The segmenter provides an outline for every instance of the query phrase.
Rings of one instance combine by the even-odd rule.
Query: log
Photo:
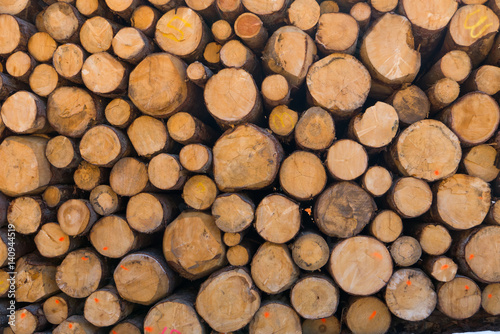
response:
[[[244,241],[240,244],[233,246],[229,247],[226,255],[230,266],[245,266],[249,264],[253,256],[255,250],[252,243]]]
[[[353,333],[358,334],[370,332],[371,333],[384,333],[388,331],[391,324],[391,314],[385,303],[375,297],[372,296],[368,297],[360,297],[350,302],[345,313],[345,321],[348,327]]]
[[[196,210],[207,210],[211,207],[217,196],[218,192],[216,185],[213,180],[209,177],[204,175],[197,175],[190,177],[184,185],[183,190],[182,197],[185,203],[190,207]]]
[[[368,193],[374,197],[378,197],[382,196],[389,190],[392,185],[392,176],[390,172],[386,168],[379,166],[372,166],[364,173],[361,179],[362,186]]]
[[[496,283],[494,284],[490,284],[485,287],[482,293],[482,301],[481,305],[484,310],[488,313],[495,316],[500,314],[500,306],[499,302],[500,288],[500,284]]]
[[[377,214],[370,224],[369,229],[370,234],[376,238],[380,241],[386,243],[390,243],[395,241],[401,234],[403,230],[403,225],[401,217],[393,211],[389,210],[383,210]]]
[[[107,122],[111,125],[115,127],[123,129],[128,127],[137,116],[139,112],[137,108],[132,102],[127,99],[123,98],[116,98],[111,101],[105,108],[105,117]]]
[[[441,222],[450,228],[456,230],[463,230],[472,228],[482,223],[489,210],[491,201],[491,191],[489,185],[479,178],[462,174],[455,174],[455,175],[439,182],[435,187],[435,200],[432,206],[431,213],[433,219]]]
[[[293,90],[298,89],[306,79],[306,76],[310,67],[313,63],[317,52],[316,46],[312,38],[300,29],[292,26],[284,26],[275,31],[269,39],[263,52],[262,61],[266,71],[282,75],[286,78]]]
[[[37,249],[42,256],[49,258],[62,257],[71,251],[77,248],[82,244],[82,240],[69,237],[61,228],[59,224],[55,223],[48,223],[43,225],[35,237],[34,240]]]
[[[26,50],[29,38],[37,32],[35,26],[30,23],[11,15],[5,14],[0,14],[0,30],[3,32],[0,36],[0,56],[7,56],[13,52]]]
[[[153,42],[143,33],[138,28],[125,27],[118,32],[113,39],[112,44],[114,53],[121,59],[132,64],[138,64],[147,56],[152,53],[155,49]]]
[[[337,309],[339,301],[339,291],[332,279],[323,274],[310,274],[299,279],[292,288],[290,292],[290,300],[291,304],[297,313],[304,319],[316,319],[329,317],[333,315]]]
[[[9,204],[9,199],[2,193],[0,193],[0,227],[6,225],[7,225],[7,215]]]
[[[318,25],[318,29],[315,36],[315,41],[320,52],[326,55],[334,53],[341,53],[352,54],[355,52],[358,39],[359,27],[356,20],[348,14],[342,13],[328,13],[320,16]]]
[[[416,122],[401,132],[390,148],[385,160],[394,165],[402,175],[415,177],[430,182],[446,178],[452,176],[457,170],[462,154],[458,137],[448,128],[442,123],[438,121],[429,119]]]
[[[85,85],[89,90],[100,96],[113,98],[123,95],[127,90],[129,69],[128,65],[118,60],[106,52],[92,54],[85,61],[82,67],[82,78]]]
[[[189,79],[191,81],[201,88],[204,88],[206,83],[207,82],[209,78],[213,76],[213,72],[207,67],[201,63],[197,61],[195,62],[190,64],[187,69],[187,76]]]
[[[166,12],[183,4],[183,2],[179,0],[154,0],[150,1],[150,3],[162,12]]]
[[[105,0],[107,5],[111,11],[122,18],[126,20],[129,20],[135,8],[139,6],[144,4],[144,1],[140,0],[129,0],[125,1],[117,0]]]
[[[43,97],[47,97],[57,88],[66,83],[65,82],[64,78],[60,78],[57,72],[53,66],[46,64],[41,64],[35,67],[29,78],[29,84],[32,91],[39,96]]]
[[[7,220],[15,229],[18,233],[27,235],[37,232],[41,225],[47,222],[55,220],[55,215],[53,211],[49,209],[42,199],[39,197],[19,197],[10,202],[7,214]]]
[[[127,137],[119,130],[107,125],[99,125],[92,128],[85,133],[82,138],[79,145],[79,150],[82,158],[93,165],[103,167],[111,167],[120,159],[125,156],[130,152],[130,145]]]
[[[218,139],[213,148],[214,168],[214,179],[220,191],[230,192],[247,189],[254,190],[263,188],[271,184],[274,180],[278,172],[279,166],[283,156],[283,150],[280,144],[274,137],[264,130],[252,124],[244,124],[227,131]],[[259,146],[259,155],[248,155],[248,150]],[[236,164],[241,167],[236,170],[231,167]]]
[[[174,155],[163,153],[161,153],[151,159],[147,171],[151,184],[157,188],[163,190],[179,190],[183,187],[188,177],[188,172],[182,167],[178,157]]]
[[[207,22],[212,23],[218,19],[218,15],[215,0],[186,0],[186,5],[195,11]]]
[[[220,44],[222,45],[229,41],[229,40],[234,39],[234,34],[233,29],[231,25],[228,21],[224,20],[219,20],[215,22],[214,22],[211,28],[211,31],[215,41]]]
[[[219,16],[223,19],[231,23],[234,23],[238,16],[242,14],[245,10],[241,0],[216,0],[216,5]]]
[[[77,198],[80,195],[75,186],[73,185],[54,185],[52,186],[48,186],[42,195],[42,197],[48,207],[52,209],[57,208],[64,202],[69,199]]]
[[[473,147],[464,154],[463,161],[463,165],[466,172],[469,175],[481,178],[484,182],[490,182],[494,180],[498,175],[500,171],[496,166],[497,152],[492,146],[485,144],[479,145]]]
[[[321,14],[320,5],[316,1],[308,0],[293,1],[287,11],[287,15],[286,20],[289,24],[294,26],[300,29],[309,34],[313,34],[315,29],[318,22]]]
[[[73,315],[65,320],[54,329],[53,333],[56,334],[66,334],[64,333],[73,334],[79,333],[86,334],[99,333],[99,328],[91,324],[86,320],[85,320],[84,316],[78,315]]]
[[[197,296],[195,306],[198,313],[209,325],[212,328],[220,332],[235,331],[247,325],[251,320],[259,308],[261,301],[259,292],[254,286],[251,276],[246,269],[235,267],[228,267],[212,274],[201,286]]]
[[[107,16],[109,13],[108,9],[104,1],[100,0],[75,0],[75,6],[81,14],[87,17],[103,16]]]
[[[499,202],[497,198],[494,198],[489,210],[488,214],[485,219],[485,223],[493,225],[500,225],[500,200]]]
[[[6,74],[0,72],[0,101],[4,100],[13,93],[19,90],[24,90],[27,88],[25,84],[17,81]]]
[[[441,57],[419,81],[422,86],[426,88],[429,88],[442,79],[447,78],[451,79],[461,84],[467,79],[472,69],[472,65],[470,57],[468,56],[466,52],[459,50],[452,50]]]
[[[207,44],[203,53],[203,58],[208,67],[212,69],[213,70],[219,69],[221,68],[220,59],[220,54],[219,54],[222,47],[221,45],[215,42],[211,42]]]
[[[196,173],[206,173],[211,171],[212,167],[213,155],[211,149],[201,144],[189,144],[184,146],[179,153],[179,160],[182,166],[188,171]]]
[[[204,97],[207,108],[210,113],[218,123],[221,128],[226,129],[233,126],[248,122],[256,122],[260,119],[262,111],[262,101],[256,85],[251,75],[243,69],[231,68],[227,68],[220,71],[209,79],[204,90]]]
[[[111,188],[120,196],[133,196],[147,189],[148,183],[148,171],[146,165],[142,162],[135,158],[126,157],[119,160],[113,167],[110,174],[109,180]]]
[[[59,289],[56,283],[56,267],[55,262],[43,258],[35,253],[31,253],[17,260],[15,271],[17,273],[15,285],[16,287],[15,300],[19,303],[36,303],[43,300],[59,291]]]
[[[387,199],[389,206],[403,218],[414,218],[422,215],[430,209],[433,197],[431,189],[425,181],[416,178],[408,177],[402,178],[395,181],[387,195]]]
[[[284,142],[288,142],[291,141],[294,131],[296,125],[298,121],[299,116],[297,112],[288,108],[287,106],[283,105],[274,108],[269,115],[269,122],[268,126],[269,128],[277,138]]]
[[[368,156],[363,146],[352,140],[344,139],[336,141],[328,150],[326,162],[327,168],[331,176],[338,180],[349,181],[353,180],[364,174],[368,166]]]
[[[62,204],[59,208],[57,214],[57,220],[59,223],[63,232],[70,236],[80,236],[85,235],[90,232],[90,230],[95,222],[97,221],[98,217],[88,200],[80,199],[70,199]]]
[[[454,279],[456,275],[458,268],[457,264],[450,258],[445,256],[432,256],[425,259],[423,263],[423,267],[431,277],[440,282],[448,282]]]
[[[89,234],[89,239],[93,247],[102,255],[111,258],[120,258],[133,251],[144,247],[150,244],[151,240],[148,236],[138,233],[131,229],[127,221],[122,217],[115,215],[109,215],[98,220],[93,226]]]
[[[89,197],[89,201],[93,208],[96,213],[102,216],[107,216],[116,212],[123,208],[122,198],[115,193],[112,188],[108,185],[99,185],[91,190]]]
[[[229,41],[222,46],[219,53],[221,63],[224,67],[242,69],[246,71],[252,75],[254,80],[260,81],[262,76],[260,72],[260,66],[259,61],[254,53],[247,47],[243,43],[238,40],[234,39],[234,40]]]
[[[195,310],[194,303],[196,295],[190,291],[180,291],[169,297],[160,301],[149,310],[144,320],[144,328],[147,333],[159,333],[162,331],[168,333],[172,332],[200,334],[207,334],[205,326]]]
[[[136,8],[132,14],[130,20],[131,26],[141,31],[145,35],[153,39],[155,33],[156,25],[161,15],[159,11],[152,7],[143,5]]]
[[[376,210],[376,206],[371,196],[358,186],[353,183],[347,182],[340,182],[334,184],[325,190],[318,198],[314,207],[314,215],[315,221],[318,227],[324,234],[341,238],[346,238],[351,237],[359,233],[370,221]],[[349,210],[349,216],[345,216],[344,211]]]
[[[400,269],[394,273],[387,285],[385,296],[385,300],[390,311],[399,318],[410,321],[418,321],[428,318],[435,308],[437,303],[437,295],[430,279],[426,276],[424,272],[418,269]]]
[[[287,105],[291,102],[290,93],[290,88],[286,78],[278,74],[267,76],[263,81],[261,87],[262,96],[264,101],[265,106],[269,109],[273,109],[275,107],[279,105]]]
[[[327,262],[330,254],[330,251],[327,243],[321,235],[314,232],[307,231],[300,233],[291,246],[292,256],[295,263],[298,267],[304,270],[313,271],[317,270],[324,266]]]
[[[304,151],[295,151],[283,161],[279,174],[279,181],[282,188],[285,193],[294,198],[302,201],[311,200],[322,192],[325,187],[327,181],[327,177],[325,169],[320,159],[312,153]]]
[[[339,6],[337,3],[339,1],[344,8],[342,1],[344,0],[337,1],[337,2],[329,0],[328,0],[326,1],[321,2],[320,7],[320,14],[332,13],[339,12]]]
[[[10,274],[8,272],[8,268],[3,268],[1,269],[0,270],[0,283],[1,281],[0,288],[0,297],[3,300],[7,301],[9,286],[10,285],[8,279],[10,278]],[[5,310],[7,310],[7,307],[5,307]],[[4,316],[4,314],[1,315]]]
[[[296,312],[287,303],[276,301],[268,301],[257,311],[249,326],[249,333],[253,334],[262,333],[274,333],[280,330],[287,332],[285,333],[297,334],[302,333],[300,319]]]
[[[82,161],[75,172],[73,178],[75,183],[78,188],[83,190],[90,191],[99,185],[107,182],[109,175],[109,171],[103,168],[98,167],[91,164],[85,161]]]
[[[450,22],[449,28],[440,54],[453,50],[460,50],[465,51],[469,56],[474,68],[485,59],[492,47],[496,33],[500,24],[499,19],[493,11],[484,5],[466,5],[458,9]]]
[[[438,309],[447,316],[453,319],[461,320],[462,319],[466,319],[474,315],[478,311],[481,306],[481,291],[475,282],[467,277],[458,276],[451,281],[444,283],[437,288],[438,302]]]
[[[46,106],[43,100],[36,95],[27,91],[18,91],[5,100],[1,108],[1,115],[4,125],[12,131],[18,134],[26,134],[50,132],[51,130],[46,118]]]
[[[341,289],[350,294],[364,296],[374,294],[384,287],[391,277],[393,269],[392,260],[388,250],[382,243],[373,238],[364,236],[356,236],[342,241],[334,247],[327,267],[334,279]]]
[[[430,103],[425,93],[419,88],[416,86],[413,85],[403,88],[397,91],[388,98],[386,102],[394,107],[398,115],[401,125],[409,125],[422,120],[428,117],[430,109]]]
[[[52,128],[62,135],[76,138],[81,137],[91,127],[101,122],[104,118],[103,107],[100,100],[90,94],[84,89],[76,87],[59,87],[49,96],[47,104],[47,118]]]
[[[8,229],[2,228],[0,231],[0,267],[4,267],[25,255],[30,253],[35,250],[33,243],[31,238],[18,234],[16,235],[14,231]],[[14,268],[9,268],[11,272]],[[14,243],[12,242],[14,239]]]
[[[27,21],[33,21],[36,15],[41,9],[40,3],[37,1],[23,1],[13,0],[15,1],[4,2],[0,7],[0,12],[3,13],[13,15]]]
[[[500,91],[500,67],[488,65],[483,65],[476,70],[472,72],[468,79],[464,84],[464,92],[481,91],[487,94],[492,96],[496,94]]]
[[[264,240],[275,243],[286,243],[295,237],[299,231],[301,223],[301,218],[299,206],[297,202],[291,200],[285,196],[280,194],[270,194],[263,199],[259,204],[255,212],[255,221],[254,226],[257,232]]]
[[[142,334],[142,330],[145,316],[145,314],[140,314],[135,316],[133,315],[113,327],[112,326],[111,333],[113,334],[113,330],[117,333]]]
[[[410,229],[410,234],[414,236],[419,242],[421,247],[424,252],[430,255],[436,256],[445,254],[449,249],[452,243],[452,239],[447,229],[443,226],[439,224],[433,223],[428,224],[419,224],[413,225]]]
[[[71,43],[67,43],[62,45],[58,47],[54,53],[53,58],[53,65],[58,74],[65,79],[70,81],[74,83],[81,84],[83,83],[81,73],[82,67],[86,58],[87,58],[87,54],[79,45]]]
[[[408,267],[414,265],[420,258],[422,254],[422,249],[417,239],[407,236],[400,236],[391,244],[390,249],[391,255],[396,265],[403,267]]]
[[[434,113],[446,107],[455,101],[458,97],[460,92],[460,88],[459,84],[455,81],[448,78],[444,78],[439,80],[426,91],[427,96],[429,100],[430,106],[430,112]]]
[[[37,65],[37,63],[34,58],[30,56],[27,52],[21,51],[17,51],[8,57],[5,66],[7,73],[10,74],[13,78],[23,82],[28,83],[29,77],[33,70]]]
[[[331,146],[335,138],[335,123],[330,113],[319,107],[311,107],[301,114],[300,118],[295,126],[295,143],[301,148],[305,150],[323,151]]]
[[[485,142],[492,137],[497,128],[500,121],[500,109],[497,103],[493,98],[486,94],[481,92],[473,92],[465,95],[455,102],[440,115],[440,119],[456,134],[463,146],[474,146]]]
[[[163,252],[168,264],[183,277],[192,280],[207,276],[214,271],[223,267],[226,262],[225,254],[226,250],[222,242],[222,237],[220,231],[215,224],[212,216],[201,212],[191,212],[185,211],[166,227],[163,242]],[[204,235],[204,239],[199,239],[194,235]]]
[[[497,37],[492,47],[486,62],[487,63],[491,65],[498,66],[500,65],[500,38]]]
[[[241,232],[250,226],[250,224],[254,221],[255,213],[255,206],[252,200],[246,195],[238,193],[223,193],[216,198],[212,206],[211,213],[215,220],[215,223],[220,230],[224,232],[235,233]]]
[[[147,193],[140,193],[130,198],[127,204],[126,213],[127,221],[131,228],[137,232],[150,234],[160,231],[168,224],[172,221],[177,210],[177,206],[171,197],[163,194]]]
[[[323,333],[340,334],[341,332],[341,324],[335,316],[319,319],[310,320],[312,319],[307,319],[302,322],[302,334],[319,334]]]
[[[113,325],[127,317],[132,311],[134,307],[133,304],[121,299],[115,287],[111,285],[108,285],[94,292],[86,299],[84,307],[84,316],[87,321],[98,327],[104,327]]]
[[[224,233],[223,238],[223,243],[229,247],[232,247],[237,245],[241,243],[243,240],[243,238],[246,233],[246,231],[241,231],[243,232],[237,232],[233,233],[229,232]]]
[[[46,300],[43,305],[43,311],[46,318],[48,322],[55,325],[59,325],[64,321],[71,316],[75,314],[82,304],[82,301],[77,299],[72,298],[63,293],[59,294],[51,297]]]
[[[259,53],[263,50],[268,38],[268,32],[260,18],[256,15],[252,13],[242,13],[236,20],[234,24],[234,29],[235,33],[249,48],[258,53]]]
[[[211,41],[211,36],[208,28],[198,13],[187,7],[176,7],[163,15],[157,22],[155,36],[155,40],[159,47],[163,50],[191,62],[199,58],[207,44]]]
[[[11,329],[16,333],[22,334],[27,333],[27,334],[37,332],[42,330],[46,328],[48,324],[47,320],[43,312],[42,304],[31,304],[23,307],[15,311],[15,319],[14,326],[11,325]]]
[[[79,41],[79,32],[85,20],[78,10],[70,4],[63,2],[55,2],[45,9],[43,15],[43,26],[47,33],[55,40],[60,43],[75,43]]]
[[[123,258],[115,269],[113,277],[118,291],[121,297],[130,302],[143,305],[151,305],[172,293],[179,281],[176,275],[167,265],[161,254],[161,252],[155,249],[149,249],[133,253],[128,255]]]
[[[127,134],[135,150],[139,156],[143,156],[149,158],[172,147],[172,142],[164,122],[149,116],[140,116],[131,123],[127,130]]]
[[[29,53],[36,61],[41,62],[50,62],[55,51],[57,47],[57,43],[48,33],[44,32],[37,32],[29,38],[27,46]]]
[[[369,25],[372,14],[372,10],[369,4],[367,3],[362,2],[358,2],[351,7],[349,14],[357,21],[359,28],[360,32],[364,32],[368,26],[368,23]]]
[[[258,249],[251,262],[251,274],[256,286],[262,291],[268,294],[277,294],[287,290],[296,282],[299,277],[300,271],[293,261],[292,257],[286,245],[282,244],[275,244],[266,241]]]
[[[349,118],[355,114],[365,102],[371,87],[369,73],[365,67],[357,59],[350,55],[337,53],[333,53],[328,56],[318,61],[312,65],[307,75],[308,98],[311,104],[319,106],[331,112],[336,119],[344,119]],[[354,81],[349,79],[351,78],[358,78]],[[335,99],[330,98],[336,95]]]
[[[85,21],[80,30],[80,43],[85,50],[91,54],[111,51],[113,38],[120,28],[121,27],[112,21],[100,16],[95,16]]]
[[[209,126],[205,124],[197,118],[186,112],[179,112],[168,119],[167,124],[168,133],[172,138],[174,140],[183,145],[196,143],[205,144],[212,144],[217,137],[217,132]]]

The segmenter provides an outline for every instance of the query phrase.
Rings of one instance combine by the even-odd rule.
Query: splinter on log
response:
[[[258,16],[252,13],[242,13],[236,20],[234,24],[234,30],[236,35],[250,48],[256,52],[262,51],[267,41],[268,37],[268,33],[261,20]]]
[[[392,176],[390,172],[386,168],[379,166],[372,166],[364,174],[361,179],[363,189],[364,189],[374,197],[378,197],[382,196],[389,190],[392,185]]]
[[[196,210],[205,210],[209,209],[215,200],[217,196],[218,191],[216,185],[213,180],[209,177],[205,175],[195,175],[188,179],[183,188],[182,197],[187,205],[192,208]]]
[[[55,69],[60,76],[74,83],[81,84],[83,83],[81,75],[82,65],[83,67],[84,62],[87,57],[87,53],[77,44],[68,43],[62,45],[58,47],[54,53],[53,58],[53,64]]]
[[[89,196],[89,200],[93,208],[96,213],[102,216],[107,216],[114,213],[118,211],[122,208],[122,198],[117,195],[112,189],[109,185],[100,185],[92,189]]]
[[[333,177],[338,180],[350,181],[355,179],[364,174],[368,166],[368,156],[363,146],[353,140],[343,139],[335,142],[328,150],[326,162],[328,170]]]
[[[333,315],[337,309],[339,301],[339,291],[332,279],[323,274],[311,274],[298,280],[292,288],[290,292],[290,301],[292,306],[302,318],[311,319],[325,318]]]
[[[62,85],[66,81],[62,78],[60,78],[57,72],[53,66],[46,64],[39,64],[33,71],[29,78],[29,84],[32,91],[36,94],[42,97],[46,97],[50,95],[54,90]]]
[[[369,229],[370,234],[379,240],[385,243],[390,243],[396,240],[401,234],[403,230],[403,226],[402,219],[393,211],[389,210],[385,210],[378,213],[370,224]]]
[[[318,29],[316,33],[315,40],[318,46],[319,51],[326,55],[334,53],[339,53],[354,54],[358,39],[359,27],[355,19],[350,15],[343,13],[328,13],[320,16],[318,25]]]
[[[212,167],[213,155],[211,149],[204,145],[200,144],[189,144],[184,146],[179,153],[179,160],[182,166],[187,170],[191,172],[198,173],[206,173],[210,171]]]
[[[388,331],[391,324],[391,314],[385,303],[375,297],[372,296],[368,297],[357,298],[350,302],[345,315],[345,321],[348,327],[354,334],[373,333],[385,333]]]
[[[291,248],[293,260],[298,267],[304,270],[313,271],[317,270],[324,266],[327,263],[330,253],[328,245],[324,238],[320,234],[313,232],[303,232],[296,239]]]
[[[235,233],[243,231],[250,226],[254,219],[255,205],[249,197],[243,194],[235,193],[223,193],[216,198],[212,206],[211,213],[215,220],[215,223],[220,230],[224,232]]]
[[[56,264],[59,262],[46,259],[35,253],[31,253],[19,259],[16,263],[15,273],[17,273],[15,282],[16,288],[16,302],[21,303],[33,303],[41,301],[58,292],[59,288],[56,283],[56,273],[57,269]]]
[[[283,244],[276,244],[269,242],[264,242],[259,248],[253,258],[251,264],[251,272],[253,280],[259,289],[268,294],[278,294],[289,289],[295,282],[299,278],[300,270],[295,264],[287,246]],[[269,268],[281,268],[278,270],[273,270]]]
[[[403,218],[414,218],[420,216],[429,210],[431,206],[433,197],[431,189],[426,181],[411,177],[404,177],[406,178],[401,178],[395,181],[387,195],[387,199],[389,206]]]
[[[174,155],[163,153],[161,153],[150,160],[147,171],[151,184],[157,188],[163,190],[177,190],[182,189],[188,177],[188,172],[182,167],[178,157]]]
[[[79,32],[81,27],[85,20],[83,16],[78,11],[76,8],[69,4],[64,2],[55,2],[45,9],[43,13],[43,25],[47,33],[56,41],[62,43],[79,42]]]
[[[415,264],[420,258],[422,254],[422,249],[419,243],[419,241],[414,238],[407,236],[402,236],[398,238],[391,244],[390,249],[391,255],[394,261],[398,266],[405,267],[411,266]]]
[[[46,107],[44,102],[36,95],[27,91],[18,91],[6,99],[1,107],[1,117],[5,126],[17,134],[25,134],[50,132],[50,127],[46,118]]]
[[[51,297],[46,300],[43,305],[43,310],[48,322],[55,325],[58,325],[68,318],[76,313],[79,309],[81,305],[81,300],[72,298],[63,293]]]
[[[429,100],[430,106],[430,112],[433,113],[446,107],[456,100],[458,97],[460,92],[460,88],[459,84],[455,81],[451,79],[447,78],[443,78],[438,81],[426,91]]]
[[[437,302],[437,295],[434,290],[434,286],[431,280],[426,276],[424,272],[418,269],[402,269],[395,272],[388,283],[385,293],[385,301],[390,311],[399,318],[410,321],[418,321],[426,319],[435,309]]]
[[[74,239],[69,237],[61,228],[59,224],[55,223],[48,223],[43,225],[40,230],[37,234],[34,239],[37,249],[42,256],[50,258],[55,257],[60,257],[77,248],[82,244],[81,240]]]
[[[210,144],[214,142],[217,136],[215,130],[201,122],[199,119],[186,112],[179,112],[168,119],[167,124],[168,134],[176,141],[184,145],[195,143]]]
[[[169,223],[172,221],[174,213],[177,211],[176,205],[171,198],[163,194],[147,193],[140,193],[130,198],[127,204],[126,217],[130,227],[139,232],[144,233],[153,233],[159,231]]]
[[[338,285],[346,292],[350,294],[364,296],[374,294],[384,287],[392,275],[393,267],[391,256],[385,245],[373,238],[364,236],[356,236],[342,241],[334,247],[328,265],[328,269]]]
[[[84,315],[87,320],[94,325],[100,327],[104,327],[113,325],[127,317],[133,310],[133,304],[121,299],[115,287],[111,285],[108,285],[94,292],[86,299],[84,307]]]
[[[301,148],[307,150],[323,151],[331,146],[335,137],[335,124],[331,114],[319,107],[311,107],[303,113],[301,115],[295,126],[295,143]],[[277,114],[275,117],[279,117]]]
[[[458,276],[456,278],[443,284],[437,288],[438,300],[438,309],[448,317],[459,320],[466,319],[474,315],[481,308],[481,293],[480,289],[474,281],[466,277]]]
[[[249,326],[249,334],[270,333],[276,333],[282,330],[287,333],[294,334],[301,334],[302,332],[300,318],[290,305],[281,301],[267,301],[256,313]]]
[[[87,234],[90,230],[95,222],[97,221],[98,217],[88,200],[80,199],[70,199],[60,206],[57,213],[57,219],[63,231],[70,236],[79,236]]]
[[[120,160],[114,165],[111,171],[109,179],[110,185],[117,194],[121,196],[133,196],[145,190],[148,185],[148,173],[146,165],[142,162],[135,158],[127,157]]]
[[[442,282],[446,282],[450,281],[455,278],[458,268],[457,264],[450,258],[445,256],[432,256],[425,259],[423,263],[423,267],[432,277],[438,281]]]
[[[146,305],[151,305],[157,301],[171,294],[178,283],[178,279],[174,272],[168,267],[164,259],[159,251],[155,249],[148,249],[127,255],[123,258],[115,269],[113,277],[118,291],[121,297],[126,300],[137,304]]]
[[[259,204],[255,213],[255,228],[261,237],[267,241],[275,243],[285,243],[293,239],[300,229],[301,219],[299,204],[289,199],[285,196],[280,194],[270,194],[263,199]]]

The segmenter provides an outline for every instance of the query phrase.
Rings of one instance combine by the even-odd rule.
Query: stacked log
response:
[[[500,0],[67,0],[0,0],[0,326],[4,333],[208,334],[213,333],[418,333],[500,329]]]

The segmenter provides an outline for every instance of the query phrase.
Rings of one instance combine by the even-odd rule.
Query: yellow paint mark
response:
[[[180,17],[176,15],[166,24],[166,27],[170,28],[176,31],[180,34],[180,39],[175,36],[174,34],[170,33],[165,33],[161,31],[158,28],[158,32],[159,32],[165,37],[174,41],[179,42],[183,41],[184,39],[184,32],[179,28],[173,25],[172,23],[177,20],[181,21],[185,27],[192,28],[192,25],[187,21]]]
[[[281,114],[276,113],[274,114],[273,115],[273,121],[274,125],[278,128],[284,128],[285,126],[285,120],[284,118],[291,123],[293,123],[293,122],[290,116],[286,113],[279,113]],[[279,119],[279,123],[278,125],[278,121]]]
[[[466,18],[464,22],[464,28],[468,30],[470,30],[470,36],[475,39],[475,38],[479,38],[489,27],[493,25],[493,23],[491,23],[485,24],[488,19],[487,15],[482,16],[475,24],[471,25],[468,23],[470,18],[477,13],[481,11],[478,8],[477,10],[468,14],[467,14]],[[476,33],[476,29],[483,25],[484,23],[484,26],[477,32]]]
[[[198,191],[203,193],[206,192],[207,189],[206,188],[203,184],[202,182],[198,182],[196,186],[197,190]]]

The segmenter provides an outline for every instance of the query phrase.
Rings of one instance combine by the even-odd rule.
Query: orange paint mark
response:
[[[60,238],[59,239],[60,242],[64,241],[64,237],[62,237]]]
[[[122,265],[120,265],[120,268],[124,269],[122,270],[127,270],[128,272],[129,269]]]
[[[380,253],[376,252],[372,253],[372,256],[377,258],[381,260],[383,257]]]
[[[377,312],[378,311],[373,311],[371,315],[369,316],[369,320],[371,320],[376,316]]]
[[[81,259],[84,261],[88,260],[88,257],[82,257]]]
[[[437,177],[439,175],[439,171],[437,170],[435,170],[434,173]]]
[[[72,329],[73,325],[71,323],[68,325],[69,329]]]
[[[146,327],[144,328],[146,332],[152,332],[153,330],[153,328],[151,327]]]
[[[488,294],[487,298],[488,296],[488,298],[492,298],[492,294]]]
[[[309,208],[304,209],[304,211],[310,216],[312,214],[312,210]]]
[[[474,258],[474,254],[470,254],[469,259],[473,259]]]
[[[441,267],[441,270],[444,270],[449,268],[449,265],[445,264]]]
[[[479,196],[479,199],[482,200],[484,198],[481,196]]]
[[[326,323],[326,319],[322,318],[324,319],[321,319],[322,324],[323,323]]]
[[[112,329],[112,334],[117,334],[117,332],[113,330]]]
[[[108,247],[103,247],[103,251],[109,250],[108,249]]]
[[[20,316],[21,319],[24,319],[26,316],[25,312],[24,314],[23,312]]]
[[[409,279],[406,283],[409,287],[412,283]]]
[[[265,312],[264,315],[265,318],[268,318],[270,316],[269,312]]]
[[[98,298],[94,298],[94,300],[97,304],[99,302]]]
[[[467,285],[465,285],[465,289],[468,290],[469,290],[469,286]]]
[[[61,303],[60,302],[60,301],[56,299],[55,302],[57,304]]]

